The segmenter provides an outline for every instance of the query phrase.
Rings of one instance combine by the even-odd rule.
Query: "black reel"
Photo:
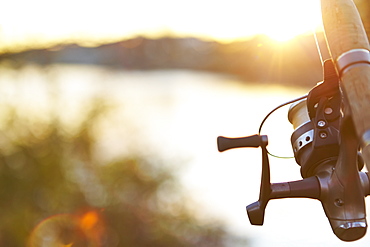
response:
[[[290,107],[288,117],[295,130],[291,137],[292,146],[296,162],[301,166],[302,180],[290,182],[270,183],[270,171],[267,147],[268,139],[266,135],[255,135],[239,138],[218,137],[217,141],[220,152],[235,148],[250,147],[262,147],[262,174],[259,200],[246,207],[251,225],[263,225],[265,209],[270,199],[289,198],[299,197],[316,199],[320,200],[333,231],[337,237],[344,241],[353,241],[365,236],[367,227],[364,197],[370,194],[370,186],[368,174],[360,171],[364,164],[358,151],[359,143],[354,132],[352,120],[339,88],[339,81],[332,60],[327,60],[324,64],[324,80],[311,90],[306,99],[302,99]]]

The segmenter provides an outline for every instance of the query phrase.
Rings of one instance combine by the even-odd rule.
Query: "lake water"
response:
[[[195,200],[200,212],[207,217],[217,217],[223,219],[233,233],[247,237],[253,246],[363,246],[370,243],[369,235],[354,243],[345,243],[338,240],[332,232],[319,201],[304,199],[287,199],[270,201],[267,207],[264,226],[260,227],[250,225],[245,209],[246,205],[258,200],[261,168],[261,149],[237,149],[221,153],[217,152],[216,139],[219,135],[235,137],[257,134],[260,123],[266,114],[275,107],[290,100],[306,94],[307,90],[282,87],[272,84],[246,84],[234,78],[218,74],[190,71],[175,70],[165,71],[126,71],[112,70],[101,67],[77,65],[55,65],[42,69],[36,66],[30,65],[17,70],[0,68],[0,104],[17,103],[22,110],[35,116],[47,118],[45,112],[56,111],[60,112],[65,123],[72,125],[82,112],[89,108],[90,98],[108,98],[110,103],[118,106],[109,116],[97,133],[100,137],[98,149],[104,154],[100,159],[133,153],[159,157],[178,170],[179,178],[185,189]],[[293,129],[287,119],[288,107],[284,107],[273,114],[265,124],[262,133],[269,135],[269,151],[280,156],[292,156],[290,137]],[[300,179],[299,167],[293,159],[284,159],[270,158],[272,182],[280,182]]]

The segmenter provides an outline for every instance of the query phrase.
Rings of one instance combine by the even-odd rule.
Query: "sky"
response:
[[[17,48],[26,45],[31,46],[70,41],[78,41],[86,45],[117,40],[141,35],[151,37],[157,37],[163,35],[190,36],[227,42],[237,39],[243,39],[258,34],[264,34],[279,41],[288,40],[296,35],[309,32],[320,26],[321,18],[319,0],[217,0],[189,0],[185,1],[173,0],[136,0],[132,1],[122,0],[66,0],[62,1],[34,0],[13,0],[3,2],[0,9],[0,51]]]

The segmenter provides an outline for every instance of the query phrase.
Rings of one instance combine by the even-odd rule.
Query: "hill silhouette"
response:
[[[276,83],[306,87],[315,85],[322,77],[321,63],[313,36],[302,36],[285,43],[278,43],[264,36],[256,36],[249,40],[227,43],[221,43],[214,41],[206,41],[194,38],[173,38],[167,37],[156,39],[151,39],[140,37],[94,47],[85,47],[74,44],[61,45],[45,49],[37,49],[15,53],[1,54],[0,61],[19,66],[26,63],[36,63],[42,65],[61,63],[89,64],[112,67],[116,69],[135,70],[174,69],[183,69],[198,70],[230,74],[237,76],[241,79],[249,82]],[[323,37],[319,38],[323,43]]]

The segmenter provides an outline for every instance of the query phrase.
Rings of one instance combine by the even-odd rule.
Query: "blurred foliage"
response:
[[[30,121],[23,112],[12,106],[2,106],[2,113],[6,112],[0,123],[0,246],[71,246],[75,247],[88,246],[105,246],[109,247],[122,246],[225,246],[227,242],[234,242],[233,246],[247,243],[227,234],[220,221],[200,219],[192,208],[191,199],[184,194],[173,173],[170,169],[154,159],[150,160],[138,157],[122,157],[100,164],[94,157],[94,126],[104,115],[106,108],[98,104],[85,114],[82,120],[74,132],[66,131],[56,115],[50,120],[34,119]]]

